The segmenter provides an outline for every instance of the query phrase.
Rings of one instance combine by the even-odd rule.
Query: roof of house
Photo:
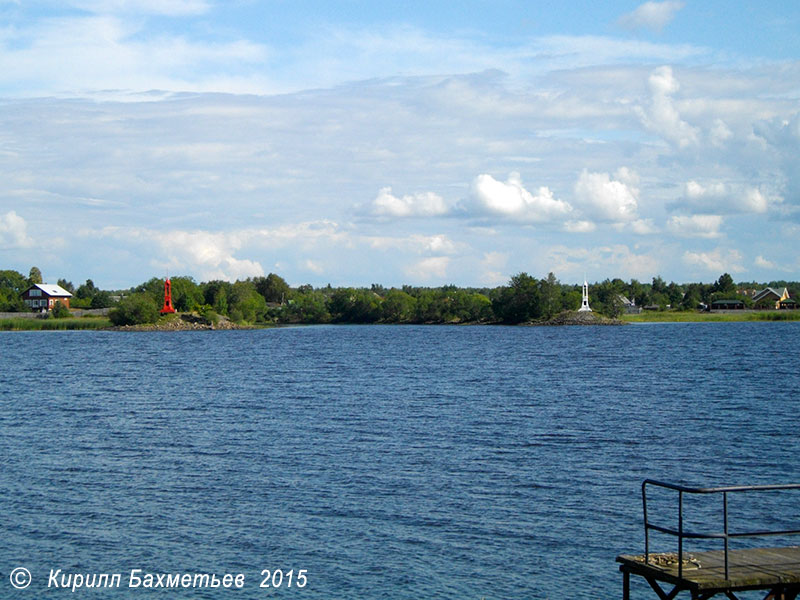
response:
[[[35,284],[31,286],[25,291],[31,290],[29,289],[37,288],[47,295],[51,297],[70,297],[73,295],[64,289],[60,286],[55,284]]]
[[[758,292],[757,292],[753,298],[754,301],[757,301],[770,295],[770,294],[774,295],[778,299],[788,296],[787,288],[786,290],[785,286],[782,290],[778,290],[774,288],[768,287]]]

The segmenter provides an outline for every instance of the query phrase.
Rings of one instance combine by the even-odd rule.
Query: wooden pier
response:
[[[790,536],[800,534],[800,529],[764,530],[733,530],[729,527],[728,496],[734,494],[754,494],[800,492],[800,484],[791,484],[697,488],[645,479],[642,485],[645,553],[640,555],[621,555],[616,558],[623,576],[623,600],[630,600],[630,576],[634,575],[643,577],[661,600],[672,600],[682,591],[690,592],[692,600],[706,600],[722,593],[730,600],[738,600],[736,592],[760,590],[765,592],[764,600],[796,600],[800,594],[800,546],[768,547],[752,547],[754,538]],[[684,526],[684,495],[714,495],[720,498],[720,520],[716,523],[709,523],[700,531],[689,531]],[[658,515],[656,521],[648,513],[648,488],[676,494],[676,525],[664,526],[664,515]],[[650,551],[650,532],[671,535],[677,542],[677,552],[657,553]],[[688,552],[685,545],[688,540],[718,541],[724,549],[698,552]],[[730,549],[733,540],[750,538],[749,548]],[[673,587],[665,592],[664,585]]]
[[[728,578],[725,577],[725,554],[723,550],[715,551],[684,553],[682,569],[679,576],[677,554],[649,554],[649,564],[645,564],[645,556],[622,555],[617,557],[623,577],[623,600],[630,600],[630,574],[644,577],[661,600],[672,600],[681,591],[690,592],[692,600],[705,600],[719,594],[724,594],[730,599],[736,598],[735,593],[748,590],[765,590],[767,599],[776,600],[795,600],[800,592],[800,547],[787,547],[732,550],[728,552]],[[672,585],[672,590],[668,592],[661,588],[662,584]]]

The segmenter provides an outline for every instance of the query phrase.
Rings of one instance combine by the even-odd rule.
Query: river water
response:
[[[800,482],[800,377],[796,353],[800,323],[717,323],[545,328],[470,326],[327,326],[247,331],[148,333],[96,332],[24,332],[0,334],[0,575],[0,597],[180,598],[517,599],[622,597],[616,554],[643,552],[640,485],[645,477],[696,485]],[[241,590],[129,588],[132,569],[145,573],[244,574]],[[112,589],[47,590],[50,571],[121,574],[121,587]],[[771,508],[741,506],[741,518],[798,524],[798,495]],[[17,592],[9,583],[9,573],[20,565],[31,571],[31,587]],[[655,545],[674,551],[675,541],[661,537]],[[638,597],[653,595],[645,585]]]

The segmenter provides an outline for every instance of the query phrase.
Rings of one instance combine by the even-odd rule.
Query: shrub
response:
[[[58,300],[51,312],[51,316],[57,319],[71,317],[71,313],[69,309],[63,304]]]

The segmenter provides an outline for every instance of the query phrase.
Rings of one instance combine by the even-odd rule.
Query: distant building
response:
[[[716,300],[711,302],[711,310],[745,310],[745,305],[742,300],[732,299],[722,299]]]
[[[779,304],[779,309],[788,310],[793,310],[798,309],[798,303],[795,299],[791,298],[787,298],[780,301]]]
[[[46,311],[54,308],[56,302],[61,302],[65,307],[69,308],[69,300],[73,295],[61,287],[53,284],[34,284],[24,291],[21,295],[23,301],[32,311]]]
[[[629,299],[625,296],[621,294],[618,295],[618,301],[622,304],[625,314],[638,314],[642,312],[641,307],[637,307],[634,299]]]
[[[754,304],[759,307],[768,307],[777,309],[780,308],[780,303],[789,298],[789,294],[787,288],[779,289],[768,287],[756,293],[753,297]]]

